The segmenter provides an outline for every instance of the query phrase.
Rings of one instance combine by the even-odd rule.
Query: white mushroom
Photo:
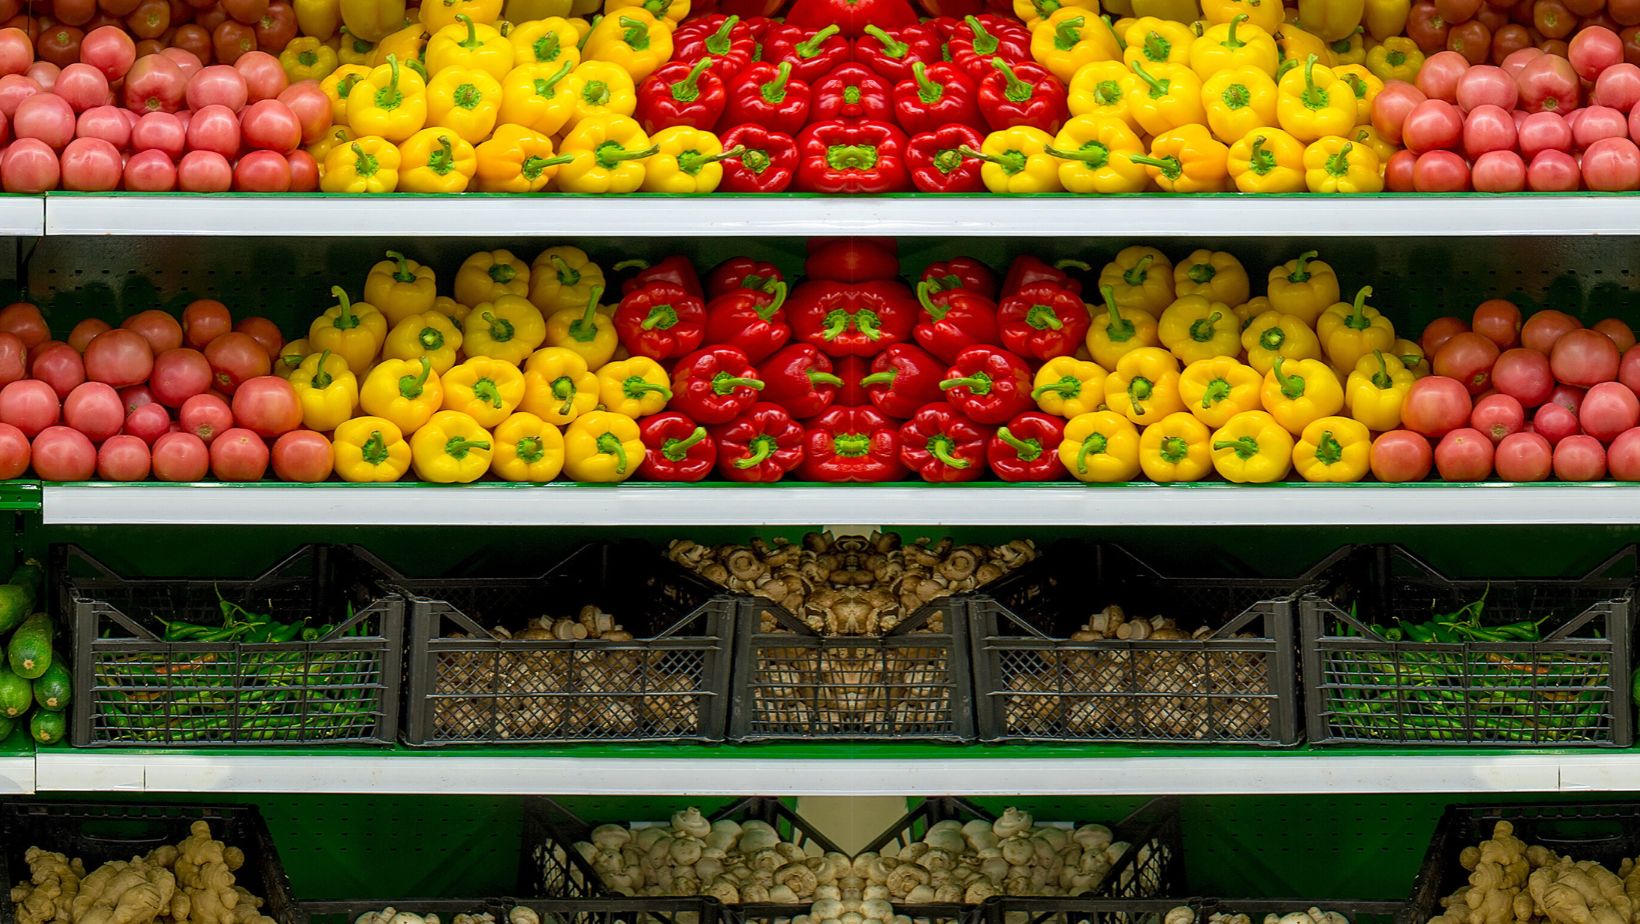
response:
[[[507,917],[508,924],[540,924],[540,917],[533,909],[523,906],[516,906],[509,910]]]
[[[1085,849],[1094,850],[1101,850],[1112,842],[1113,838],[1111,830],[1107,826],[1096,824],[1089,824],[1078,828],[1073,835],[1073,839]]]
[[[726,904],[738,904],[740,900],[739,890],[732,881],[720,879],[712,882],[702,890],[701,894],[714,898]]]
[[[712,825],[694,806],[673,814],[670,820],[673,831],[701,840],[711,833]]]
[[[1194,911],[1187,906],[1182,905],[1169,910],[1165,916],[1163,924],[1195,924],[1196,917]]]
[[[993,824],[993,831],[999,838],[1006,839],[1015,835],[1027,832],[1032,828],[1033,822],[1032,816],[1013,807],[1009,807]]]
[[[590,841],[599,848],[605,850],[618,850],[629,842],[632,837],[631,833],[627,828],[613,824],[603,824],[593,829],[590,835]]]
[[[780,841],[779,834],[768,824],[758,821],[751,821],[742,825],[741,833],[736,846],[741,853],[753,853],[771,848]]]

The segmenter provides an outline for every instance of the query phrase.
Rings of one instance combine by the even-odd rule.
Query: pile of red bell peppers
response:
[[[745,258],[725,260],[700,280],[686,258],[671,256],[627,281],[616,324],[625,350],[661,362],[673,376],[668,410],[641,421],[646,454],[639,476],[658,481],[700,481],[712,475],[731,481],[877,482],[915,478],[933,482],[970,481],[991,473],[1004,481],[1044,481],[1066,476],[1057,451],[1065,420],[1038,411],[1031,390],[1040,363],[1081,349],[1090,323],[1077,278],[1032,256],[1015,259],[1001,283],[989,266],[965,256],[928,265],[914,284],[903,280],[892,240],[841,239],[811,242],[803,279],[786,279],[773,265]],[[663,324],[621,325],[621,316],[653,316],[626,306],[659,300],[672,306]]]
[[[981,159],[963,152],[979,152],[987,131],[1027,124],[1055,132],[1065,117],[1066,87],[1031,57],[1029,31],[1014,17],[988,13],[937,17],[921,22],[907,0],[799,0],[782,22],[763,17],[716,13],[687,20],[675,31],[673,60],[647,77],[639,87],[635,116],[648,132],[679,125],[717,132],[726,151],[741,151],[725,160],[720,191],[767,193],[793,190],[819,193],[982,192]]]

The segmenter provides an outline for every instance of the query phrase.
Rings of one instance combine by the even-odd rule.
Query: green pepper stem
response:
[[[421,368],[419,375],[415,376],[406,375],[399,378],[399,391],[402,397],[413,400],[419,397],[423,394],[424,387],[431,373],[431,366],[429,358],[425,356],[420,358]]]
[[[919,100],[926,105],[931,105],[940,101],[943,97],[945,90],[943,85],[935,82],[928,78],[926,65],[921,61],[915,61],[912,66],[912,73],[918,88]]]
[[[1101,286],[1101,291],[1108,318],[1105,330],[1108,337],[1114,343],[1124,343],[1136,336],[1136,327],[1132,322],[1122,317],[1114,295],[1113,287],[1109,285]]]
[[[1054,392],[1066,399],[1077,397],[1080,393],[1082,386],[1080,380],[1073,376],[1067,375],[1054,382],[1046,383],[1034,389],[1031,393],[1032,400],[1038,400],[1049,392]]]
[[[916,293],[919,303],[935,322],[941,321],[950,310],[950,306],[937,304],[932,301],[931,294],[939,290],[933,280],[923,280],[916,286]]]
[[[628,460],[624,446],[619,438],[611,432],[606,432],[597,437],[595,444],[598,451],[603,454],[611,454],[616,456],[617,462],[615,469],[617,474],[623,474],[627,471]]]
[[[1150,98],[1158,99],[1168,94],[1170,83],[1161,81],[1149,74],[1138,60],[1131,62],[1131,68],[1139,78],[1145,82],[1150,88]]]
[[[994,54],[1000,45],[1000,41],[985,28],[983,23],[973,15],[967,15],[964,19],[973,36],[971,47],[975,53],[982,56]]]
[[[731,376],[726,373],[718,373],[712,380],[713,391],[718,395],[729,395],[736,387],[746,387],[761,391],[766,386],[763,381],[751,378]]]
[[[859,380],[858,384],[863,387],[879,384],[885,384],[891,387],[897,378],[898,370],[883,370],[863,377]]]
[[[331,350],[325,349],[321,355],[315,373],[310,380],[312,387],[322,389],[328,387],[335,378],[324,369],[331,355]]]
[[[333,325],[336,329],[349,330],[358,326],[359,320],[353,312],[351,303],[345,291],[339,286],[331,286],[332,293],[339,301],[340,312]]]
[[[965,469],[971,466],[971,461],[959,457],[954,454],[956,447],[955,441],[945,434],[938,434],[929,440],[926,448],[931,455],[942,463],[949,467],[959,469]]]
[[[1381,350],[1375,348],[1372,352],[1378,363],[1379,369],[1372,375],[1371,380],[1375,387],[1381,390],[1388,390],[1393,387],[1393,378],[1389,375],[1386,358]]]
[[[732,33],[741,20],[738,15],[730,15],[718,30],[706,38],[704,46],[710,55],[721,55],[727,53],[732,47]]]
[[[692,102],[698,99],[700,95],[698,82],[700,77],[715,62],[712,57],[708,56],[698,60],[684,78],[671,84],[670,92],[674,100],[680,102]]]
[[[906,56],[909,51],[909,45],[896,39],[876,25],[867,25],[863,31],[868,35],[878,40],[883,45],[883,53],[891,58],[898,59]]]
[[[792,62],[783,60],[779,65],[774,79],[760,86],[760,94],[765,101],[774,104],[783,102],[787,94],[787,85],[793,69]]]
[[[1244,436],[1233,440],[1227,440],[1215,441],[1211,446],[1215,450],[1233,449],[1238,457],[1242,459],[1249,459],[1257,455],[1259,451],[1258,443],[1254,437]]]
[[[816,32],[806,40],[793,46],[793,50],[799,57],[807,59],[817,56],[821,50],[820,46],[828,39],[841,31],[838,25],[832,24]]]
[[[561,286],[572,286],[578,284],[581,278],[581,273],[572,267],[559,254],[549,254],[549,261],[555,271]]]
[[[1148,279],[1148,270],[1154,259],[1154,254],[1146,253],[1137,262],[1123,273],[1123,282],[1130,286],[1140,286]],[[1114,300],[1107,296],[1108,300]]]
[[[466,25],[467,29],[467,38],[460,43],[461,47],[471,50],[480,47],[482,43],[478,41],[476,34],[476,25],[472,17],[464,13],[459,13],[454,17],[457,21]]]
[[[1346,326],[1354,330],[1365,330],[1371,326],[1371,321],[1364,314],[1366,298],[1370,296],[1373,290],[1371,286],[1363,286],[1358,292],[1354,300],[1351,313],[1345,322]]]
[[[587,306],[582,316],[574,321],[569,326],[569,333],[576,341],[584,343],[590,342],[595,338],[597,331],[595,318],[601,296],[604,291],[604,285],[592,286],[590,292]]]
[[[1032,98],[1034,92],[1032,85],[1020,79],[1006,60],[999,56],[994,56],[991,60],[992,65],[1004,75],[1005,83],[1004,97],[1010,101],[1017,103],[1024,102]]]
[[[774,448],[775,440],[766,434],[762,434],[755,438],[751,455],[741,458],[733,463],[736,468],[742,470],[752,468],[760,464],[768,458]]]
[[[817,371],[811,369],[806,372],[812,386],[825,385],[834,386],[841,386],[845,383],[839,376],[829,373]]]
[[[1305,379],[1300,375],[1285,375],[1281,369],[1285,358],[1279,354],[1273,358],[1272,373],[1280,386],[1281,394],[1290,399],[1296,399],[1302,397],[1305,392]]]
[[[679,324],[679,317],[675,308],[669,304],[653,306],[639,326],[641,330],[652,330],[658,327],[663,330],[669,329]]]
[[[1227,39],[1220,43],[1222,47],[1233,49],[1241,48],[1247,44],[1238,39],[1236,33],[1237,28],[1240,23],[1249,19],[1248,15],[1237,13],[1228,24]]]
[[[950,378],[940,381],[939,386],[942,391],[958,387],[966,387],[974,395],[981,396],[990,394],[992,387],[992,379],[988,374],[980,372],[966,376]]]
[[[1020,439],[1012,434],[1006,426],[1001,426],[995,435],[1014,450],[1021,461],[1028,462],[1034,461],[1041,456],[1043,451],[1041,441],[1034,439]]]
[[[634,269],[641,271],[649,268],[652,265],[646,260],[639,257],[620,261],[612,265],[612,269],[618,272]]]
[[[1077,472],[1082,473],[1087,473],[1087,457],[1104,453],[1108,447],[1108,440],[1106,436],[1100,433],[1092,433],[1082,441],[1077,457]]]
[[[770,321],[783,305],[788,293],[788,288],[784,281],[774,280],[770,289],[763,290],[773,294],[773,298],[768,305],[753,309],[764,321]]]
[[[702,426],[698,426],[686,439],[670,438],[664,441],[661,451],[663,456],[670,462],[681,462],[687,457],[689,449],[704,440],[708,435],[706,429]]]
[[[417,276],[409,269],[407,259],[400,251],[386,251],[386,257],[397,262],[397,267],[393,277],[400,283],[413,283]]]
[[[1312,250],[1303,253],[1296,258],[1294,270],[1288,276],[1288,281],[1295,284],[1305,282],[1311,278],[1311,274],[1307,268],[1308,262],[1318,256],[1318,251]]]

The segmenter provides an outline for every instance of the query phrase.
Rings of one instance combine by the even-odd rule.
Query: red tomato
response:
[[[221,302],[210,299],[198,299],[186,306],[182,314],[181,326],[187,346],[202,350],[214,340],[232,330],[232,319],[227,307]]]
[[[1625,112],[1631,111],[1635,104],[1640,102],[1640,68],[1631,63],[1624,62],[1609,68],[1602,72],[1596,80],[1591,98],[1595,104],[1610,107]]]
[[[1390,80],[1373,100],[1371,117],[1373,126],[1388,140],[1395,144],[1401,144],[1403,126],[1408,115],[1416,106],[1427,99],[1424,93],[1415,86],[1400,80]]]
[[[235,422],[263,437],[273,438],[295,429],[301,425],[303,415],[301,405],[292,384],[276,375],[261,375],[244,382],[234,394],[232,408]]]
[[[156,309],[148,309],[123,320],[121,327],[138,334],[148,343],[153,353],[157,354],[180,347],[184,335],[181,324],[167,312]]]
[[[153,367],[153,351],[148,341],[136,332],[122,328],[104,332],[92,340],[86,348],[84,360],[86,375],[91,381],[104,382],[119,388],[146,382]]]
[[[1606,460],[1604,447],[1595,438],[1585,435],[1570,435],[1556,443],[1553,460],[1555,476],[1562,481],[1593,481],[1602,479],[1606,473]]]
[[[224,64],[234,64],[243,55],[255,49],[255,31],[247,26],[236,22],[225,21],[217,24],[212,30],[212,52],[215,59]]]
[[[0,115],[4,115],[8,120],[12,118],[21,102],[30,96],[43,92],[43,88],[31,78],[21,74],[8,74],[0,77]]]
[[[78,114],[95,107],[112,104],[112,97],[108,80],[100,70],[88,64],[75,62],[64,67],[52,92],[61,98]]]
[[[1427,54],[1437,52],[1445,46],[1450,28],[1430,0],[1420,0],[1411,8],[1405,29],[1408,36]]]
[[[1432,368],[1437,375],[1450,377],[1462,382],[1471,395],[1478,395],[1491,388],[1491,370],[1499,355],[1498,345],[1486,337],[1474,332],[1463,332],[1455,335],[1439,348],[1432,360]]]
[[[1516,128],[1520,155],[1529,163],[1544,151],[1567,152],[1575,142],[1573,131],[1563,115],[1557,112],[1538,112],[1525,116]]]
[[[27,349],[17,335],[7,332],[0,332],[0,386],[22,379],[26,373],[27,357]]]
[[[1558,404],[1574,413],[1578,413],[1587,389],[1564,384],[1557,384],[1550,393],[1549,402]]]
[[[28,469],[31,457],[31,449],[28,437],[17,428],[8,424],[0,423],[0,479],[10,480],[21,477]]]
[[[234,327],[235,331],[247,334],[259,343],[268,353],[271,360],[278,360],[284,344],[284,338],[276,325],[268,319],[260,316],[252,316],[243,319]]]
[[[1518,432],[1506,436],[1497,446],[1494,453],[1494,465],[1500,479],[1512,482],[1536,482],[1546,480],[1552,469],[1553,448],[1542,435],[1531,432]]]
[[[1640,421],[1640,401],[1628,387],[1618,382],[1612,381],[1594,385],[1589,389],[1580,405],[1578,416],[1583,432],[1604,443],[1609,443],[1619,434],[1636,426]]]
[[[1577,75],[1569,61],[1557,55],[1546,54],[1530,60],[1516,75],[1522,107],[1530,112],[1547,111],[1567,112],[1577,108],[1580,88]],[[1557,0],[1540,0],[1540,2],[1557,2]]]
[[[1621,37],[1614,31],[1608,28],[1596,26],[1582,29],[1570,40],[1568,52],[1569,62],[1578,76],[1587,81],[1594,81],[1608,68],[1623,62],[1623,45]]]
[[[205,151],[189,151],[178,164],[178,189],[187,192],[224,192],[232,187],[232,169],[227,159],[218,153]]]
[[[64,426],[53,426],[45,429],[33,439],[31,459],[36,475],[46,481],[65,482],[90,480],[95,471],[96,451],[91,441],[77,430]]]
[[[183,72],[185,78],[190,78],[202,68],[203,60],[191,51],[174,45],[160,49],[159,53],[173,60]]]
[[[209,363],[201,352],[188,348],[175,348],[161,353],[155,358],[151,379],[151,386],[156,401],[168,407],[179,408],[189,398],[204,393],[210,389],[214,379]]]
[[[33,63],[34,57],[33,42],[24,30],[16,28],[6,28],[0,31],[0,75],[20,75]]]
[[[1470,65],[1483,65],[1491,48],[1492,31],[1481,19],[1473,19],[1453,26],[1449,31],[1447,48],[1462,55]]]
[[[58,422],[60,407],[59,399],[53,388],[35,379],[25,379],[11,383],[0,389],[0,422],[15,426],[30,438]]]
[[[1579,432],[1580,428],[1576,413],[1561,404],[1551,401],[1540,406],[1535,413],[1532,422],[1532,431],[1544,436],[1551,445],[1556,445],[1563,439]]]
[[[158,150],[144,150],[132,155],[127,159],[123,177],[124,188],[130,191],[149,192],[168,192],[176,187],[177,172],[170,156]]]
[[[115,389],[103,383],[87,381],[78,386],[71,392],[63,403],[62,414],[64,423],[85,435],[96,444],[119,432],[127,416],[125,406]]]
[[[34,378],[42,380],[54,390],[59,399],[64,398],[77,386],[86,380],[84,365],[80,354],[65,343],[55,343],[41,349],[32,360],[30,369]]]
[[[1640,385],[1640,352],[1630,350],[1624,353],[1620,363],[1618,380],[1632,390]]]
[[[201,25],[194,23],[179,26],[172,38],[173,47],[188,51],[204,64],[210,64],[214,59],[214,51],[211,33]]]
[[[1442,150],[1431,150],[1419,155],[1413,166],[1413,187],[1418,192],[1460,192],[1470,189],[1470,178],[1468,165],[1462,157],[1452,151]]]
[[[1622,481],[1640,481],[1640,428],[1636,428],[1619,435],[1607,449],[1607,459],[1610,477]]]
[[[1371,443],[1370,464],[1373,475],[1380,481],[1390,483],[1401,483],[1421,481],[1428,477],[1432,466],[1432,453],[1430,445],[1426,438],[1409,430],[1391,430],[1380,435]]]
[[[1453,482],[1475,482],[1487,480],[1492,471],[1494,447],[1490,439],[1479,431],[1472,428],[1455,429],[1443,436],[1434,451],[1436,469],[1442,480]]]
[[[1534,350],[1522,348],[1514,348],[1503,352],[1493,366],[1491,376],[1493,386],[1502,394],[1510,396],[1527,408],[1536,407],[1548,399],[1555,385],[1547,356]],[[1640,364],[1635,371],[1640,374]]]
[[[112,436],[102,444],[97,453],[97,477],[105,481],[130,482],[146,480],[150,471],[150,452],[148,443],[138,436],[126,434]]]
[[[123,388],[117,390],[123,404],[125,414],[127,414],[139,407],[155,403],[152,391],[147,384],[142,384]]]
[[[1522,25],[1511,23],[1494,30],[1491,51],[1492,60],[1502,62],[1515,52],[1522,49],[1531,47],[1531,35]],[[1513,72],[1507,71],[1513,79]]]
[[[1400,150],[1391,156],[1385,165],[1385,181],[1387,190],[1393,192],[1414,192],[1414,177],[1417,155],[1405,150]]]
[[[1625,353],[1636,344],[1636,337],[1632,328],[1627,324],[1619,319],[1613,318],[1606,318],[1592,325],[1591,329],[1598,331],[1610,338],[1621,353]]]
[[[247,147],[277,152],[283,156],[295,150],[301,143],[303,135],[302,124],[290,107],[276,99],[264,99],[247,106],[241,117],[244,141]],[[1626,132],[1626,121],[1622,130]]]
[[[45,89],[50,89],[57,71],[61,66],[78,60],[80,45],[83,39],[83,31],[71,25],[56,24],[42,31],[36,43],[36,50],[39,58],[26,72],[40,82]]]
[[[157,54],[138,58],[124,78],[123,99],[127,109],[142,113],[158,111],[174,113],[183,107],[187,77],[180,66],[170,58]]]
[[[1515,398],[1502,394],[1493,394],[1476,401],[1471,416],[1471,426],[1484,434],[1496,445],[1506,437],[1522,430],[1525,425],[1525,413],[1521,403]]]
[[[1440,100],[1455,104],[1458,84],[1471,65],[1461,54],[1451,51],[1438,51],[1428,56],[1415,79],[1416,88],[1430,99]],[[1440,44],[1445,45],[1444,37]]]
[[[222,105],[237,113],[245,107],[248,91],[244,78],[237,69],[229,65],[212,65],[201,69],[189,78],[186,88],[186,99],[190,109],[197,110],[209,105]]]
[[[164,112],[150,112],[140,116],[131,133],[131,145],[135,151],[158,150],[164,152],[171,161],[182,157],[186,143],[186,132],[182,122],[175,114]]]
[[[1565,384],[1581,387],[1588,387],[1601,382],[1616,381],[1620,358],[1616,345],[1605,335],[1589,329],[1580,329],[1568,332],[1555,341],[1550,353],[1551,368],[1557,380]]]
[[[86,346],[95,336],[112,328],[107,322],[96,318],[87,318],[77,323],[71,331],[67,343],[83,354]]]
[[[1525,347],[1547,355],[1559,339],[1565,334],[1581,328],[1583,324],[1576,318],[1559,310],[1547,309],[1535,313],[1522,324],[1521,341]]]
[[[261,437],[247,429],[236,427],[222,432],[209,446],[211,473],[221,482],[249,482],[260,481],[265,475],[269,460],[269,450]]]
[[[1474,332],[1489,339],[1501,350],[1506,350],[1518,345],[1522,322],[1521,312],[1513,303],[1502,299],[1493,299],[1480,303],[1473,316],[1471,327]]]
[[[287,87],[276,99],[289,107],[301,126],[301,144],[311,144],[319,140],[333,125],[333,108],[327,96],[316,81],[304,80]]]
[[[41,87],[42,91],[49,91],[53,89],[57,77],[60,72],[59,65],[47,60],[38,60],[25,71],[25,75],[31,78]]]
[[[249,93],[248,100],[253,103],[261,100],[276,99],[289,85],[288,77],[276,57],[263,51],[248,51],[232,63],[246,80]]]
[[[1485,104],[1473,108],[1464,119],[1462,139],[1463,151],[1473,160],[1487,153],[1502,152],[1513,152],[1517,136],[1515,123],[1509,111],[1495,105]]]
[[[290,192],[310,192],[317,191],[319,187],[319,167],[314,157],[305,150],[298,150],[291,153],[287,158],[291,175]]]
[[[284,48],[297,34],[298,28],[292,6],[282,0],[272,0],[268,5],[267,11],[254,25],[259,48],[276,53]]]
[[[1455,105],[1442,99],[1430,98],[1415,105],[1406,116],[1401,128],[1402,142],[1407,149],[1419,154],[1426,152],[1456,147],[1461,139],[1464,125],[1462,116]]]
[[[1578,118],[1574,123],[1569,115],[1566,120],[1572,125],[1574,142],[1577,147],[1586,149],[1599,140],[1609,138],[1628,140],[1628,123],[1627,114],[1610,107],[1594,105],[1574,111]]]
[[[164,434],[157,439],[152,449],[152,466],[154,476],[161,481],[172,482],[192,482],[202,480],[209,469],[209,452],[205,443],[192,433],[181,431]]]
[[[290,164],[285,154],[267,150],[250,151],[239,159],[234,168],[234,189],[238,191],[261,192],[288,192],[291,185]]]
[[[283,481],[313,483],[326,481],[332,474],[334,459],[332,443],[323,435],[309,430],[294,430],[279,437],[272,447],[272,466],[276,477]]]
[[[233,416],[227,402],[213,394],[202,394],[186,399],[179,412],[179,421],[183,430],[196,436],[207,444],[219,434],[233,426]]]
[[[1456,86],[1455,99],[1461,110],[1468,113],[1486,104],[1506,110],[1512,110],[1518,98],[1518,89],[1512,77],[1500,67],[1485,65],[1469,67],[1460,77]]]
[[[1434,320],[1427,325],[1420,338],[1420,347],[1426,356],[1431,356],[1455,335],[1469,330],[1467,325],[1461,318],[1446,316]]]
[[[110,143],[117,149],[124,149],[129,146],[132,127],[126,117],[129,112],[112,105],[104,105],[88,109],[79,115],[76,125],[76,135],[80,138],[96,138]]]
[[[98,27],[88,32],[82,40],[80,52],[81,60],[95,68],[110,82],[124,77],[135,62],[135,43],[125,31],[118,26],[108,25]],[[15,73],[1,66],[0,72]]]
[[[11,130],[17,139],[37,139],[57,151],[61,151],[74,137],[76,121],[75,112],[66,101],[52,93],[40,93],[28,97],[20,103],[11,121]]]
[[[204,354],[212,367],[215,387],[225,394],[232,395],[241,384],[251,379],[267,375],[271,368],[271,359],[261,345],[247,334],[230,332],[214,339],[205,347]]]
[[[1471,396],[1462,383],[1454,379],[1439,375],[1431,375],[1417,380],[1410,388],[1404,401],[1402,411],[1403,424],[1407,429],[1426,437],[1441,437],[1454,430],[1466,426],[1472,411]]]
[[[50,146],[36,139],[17,139],[5,151],[4,161],[0,165],[0,184],[7,193],[36,194],[57,188],[60,178],[60,170],[57,156]]]
[[[257,23],[268,14],[270,4],[269,0],[226,0],[220,3],[221,8],[231,17],[238,22],[248,25],[253,25]]]
[[[186,135],[188,148],[192,151],[215,152],[230,161],[237,155],[241,146],[241,126],[235,113],[224,105],[210,105],[194,111],[189,120]]]
[[[113,191],[119,187],[123,171],[123,162],[118,148],[106,140],[94,138],[78,138],[68,143],[60,157],[62,189],[74,191],[97,192]]]
[[[128,412],[123,428],[124,433],[138,437],[149,447],[160,437],[171,430],[172,420],[164,407],[157,404],[147,404]]]
[[[1596,191],[1631,191],[1640,188],[1640,147],[1625,137],[1607,137],[1596,140],[1586,145],[1581,162],[1583,182],[1588,189]],[[1586,124],[1590,121],[1586,117],[1580,125]]]

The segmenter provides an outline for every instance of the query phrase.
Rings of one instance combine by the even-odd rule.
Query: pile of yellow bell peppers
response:
[[[1231,254],[1197,249],[1176,265],[1154,247],[1134,246],[1122,250],[1103,268],[1085,355],[1051,359],[1036,375],[1033,394],[1043,412],[1069,417],[1059,453],[1071,475],[1085,482],[1121,482],[1143,477],[1159,482],[1190,482],[1217,474],[1231,482],[1264,483],[1287,479],[1290,471],[1308,482],[1353,482],[1367,477],[1372,433],[1398,428],[1402,403],[1414,379],[1429,372],[1418,344],[1397,336],[1389,320],[1369,304],[1370,286],[1345,297],[1335,271],[1310,251],[1269,271],[1264,295],[1252,295],[1249,274]]]
[[[672,30],[689,10],[688,0],[674,0],[657,16],[636,0],[603,0],[604,15],[593,20],[570,14],[582,0],[439,0],[421,5],[408,20],[402,0],[309,0],[303,36],[293,40],[282,58],[292,79],[317,79],[331,101],[335,127],[308,149],[319,164],[322,191],[352,193],[538,192],[550,187],[571,192],[629,192],[643,184],[644,164],[609,159],[610,141],[634,155],[652,145],[633,118],[636,85],[672,56]],[[329,46],[336,55],[297,54]]]
[[[670,399],[670,377],[658,363],[643,357],[619,358],[611,305],[603,305],[604,271],[576,247],[550,247],[527,264],[507,250],[474,253],[442,288],[433,270],[394,251],[370,270],[357,301],[341,285],[333,288],[337,303],[314,321],[308,337],[285,345],[277,369],[297,390],[307,428],[332,435],[337,476],[348,482],[392,482],[412,472],[417,481],[466,484],[488,474],[508,482],[547,482],[562,474],[577,482],[621,482],[634,474],[645,457],[636,419],[661,411]]]
[[[1113,22],[1099,15],[1098,0],[1016,0],[1016,8],[1032,27],[1032,57],[1068,84],[1068,119],[1056,136],[1037,131],[1033,151],[1049,169],[1035,173],[1032,192],[1129,193],[1157,189],[1168,192],[1278,192],[1369,193],[1382,191],[1385,163],[1397,149],[1369,124],[1372,102],[1388,78],[1413,79],[1424,57],[1402,33],[1408,14],[1409,0],[1304,0],[1294,9],[1264,0],[1131,0],[1132,14]]]

